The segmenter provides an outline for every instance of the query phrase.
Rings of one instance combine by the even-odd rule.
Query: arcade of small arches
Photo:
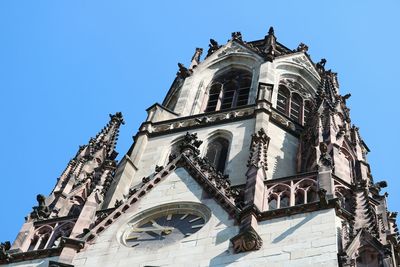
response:
[[[68,237],[71,233],[75,222],[68,222],[60,223],[53,225],[44,225],[38,228],[34,233],[31,239],[31,242],[28,251],[47,249],[60,246],[59,245],[62,237]]]

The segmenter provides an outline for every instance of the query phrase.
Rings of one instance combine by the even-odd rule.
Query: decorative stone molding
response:
[[[258,168],[262,168],[264,171],[268,170],[267,155],[267,151],[270,139],[265,132],[263,128],[261,128],[258,132],[252,135],[251,147],[250,150],[250,156],[247,165],[247,167],[254,166]]]
[[[303,85],[298,82],[294,79],[290,78],[285,78],[280,81],[281,84],[285,85],[285,87],[289,89],[292,93],[295,92],[299,94],[305,99],[309,100],[313,100],[312,97],[311,93],[306,89],[305,89]]]
[[[187,132],[184,137],[179,147],[181,153],[188,155],[192,155],[195,157],[197,157],[200,153],[199,147],[203,142],[203,141],[198,140],[197,133],[189,134],[191,133]]]
[[[259,250],[262,246],[263,242],[261,238],[256,231],[252,228],[249,229],[242,232],[241,232],[230,240],[233,245],[233,250],[234,248],[235,253],[247,252],[250,251]]]
[[[253,116],[255,108],[254,105],[251,105],[243,107],[226,110],[200,114],[198,115],[186,117],[154,123],[151,126],[151,131],[148,135],[157,135],[175,131],[181,131],[184,129],[192,129],[200,127],[206,127],[214,124],[221,123],[225,123],[231,121],[237,120],[246,119]],[[142,127],[141,127],[142,131],[148,131]]]
[[[84,246],[85,245],[85,241],[79,239],[64,237],[61,238],[60,246],[63,247],[69,247],[74,249],[77,251],[81,250]]]

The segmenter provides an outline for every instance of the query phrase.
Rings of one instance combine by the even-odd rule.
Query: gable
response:
[[[81,264],[84,259],[96,260],[98,266],[122,266],[153,265],[157,266],[163,264],[185,260],[186,262],[194,261],[199,262],[205,259],[203,252],[205,247],[214,248],[216,255],[224,252],[229,246],[229,239],[237,233],[239,229],[234,225],[234,221],[230,215],[213,199],[205,192],[202,187],[188,171],[182,167],[178,167],[162,180],[162,181],[138,201],[138,205],[120,216],[113,224],[96,238],[93,244],[89,245],[86,250],[78,254],[73,262],[74,266],[88,265],[88,263]],[[128,247],[121,242],[129,222],[133,221],[140,215],[152,210],[170,206],[175,204],[190,205],[194,206],[201,205],[210,211],[210,216],[208,220],[200,230],[194,234],[172,244],[152,249],[151,253],[147,253],[139,248]]]
[[[308,83],[309,87],[313,88],[317,88],[320,82],[320,76],[316,70],[314,64],[305,53],[301,52],[283,56],[282,56],[275,59],[276,69],[282,70],[282,73],[293,73],[298,75],[303,78]]]

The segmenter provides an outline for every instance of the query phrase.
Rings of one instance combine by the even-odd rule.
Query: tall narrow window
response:
[[[204,112],[209,112],[221,110],[247,105],[248,101],[251,83],[251,73],[247,71],[241,70],[234,70],[220,76],[214,80],[212,84],[209,92],[209,96],[207,106]]]
[[[302,115],[301,112],[302,106],[302,98],[297,94],[293,94],[292,96],[290,108],[290,118],[296,121],[296,122],[301,123],[300,119]]]
[[[222,85],[223,84],[217,83],[216,83],[212,85],[212,86],[209,93],[209,98],[206,110],[206,112],[216,111],[218,103],[219,102]]]
[[[283,86],[279,86],[277,102],[277,110],[285,114],[288,114],[289,96],[290,96],[288,90]]]
[[[215,139],[208,145],[207,150],[206,157],[213,166],[219,171],[223,173],[225,169],[225,166],[227,158],[229,145],[229,141],[224,138],[220,137],[219,137]]]

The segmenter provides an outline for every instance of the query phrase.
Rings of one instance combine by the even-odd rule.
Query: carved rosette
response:
[[[253,228],[250,228],[250,229],[243,231],[236,236],[231,239],[235,253],[247,252],[250,251],[259,250],[262,246],[263,242],[261,238]]]

